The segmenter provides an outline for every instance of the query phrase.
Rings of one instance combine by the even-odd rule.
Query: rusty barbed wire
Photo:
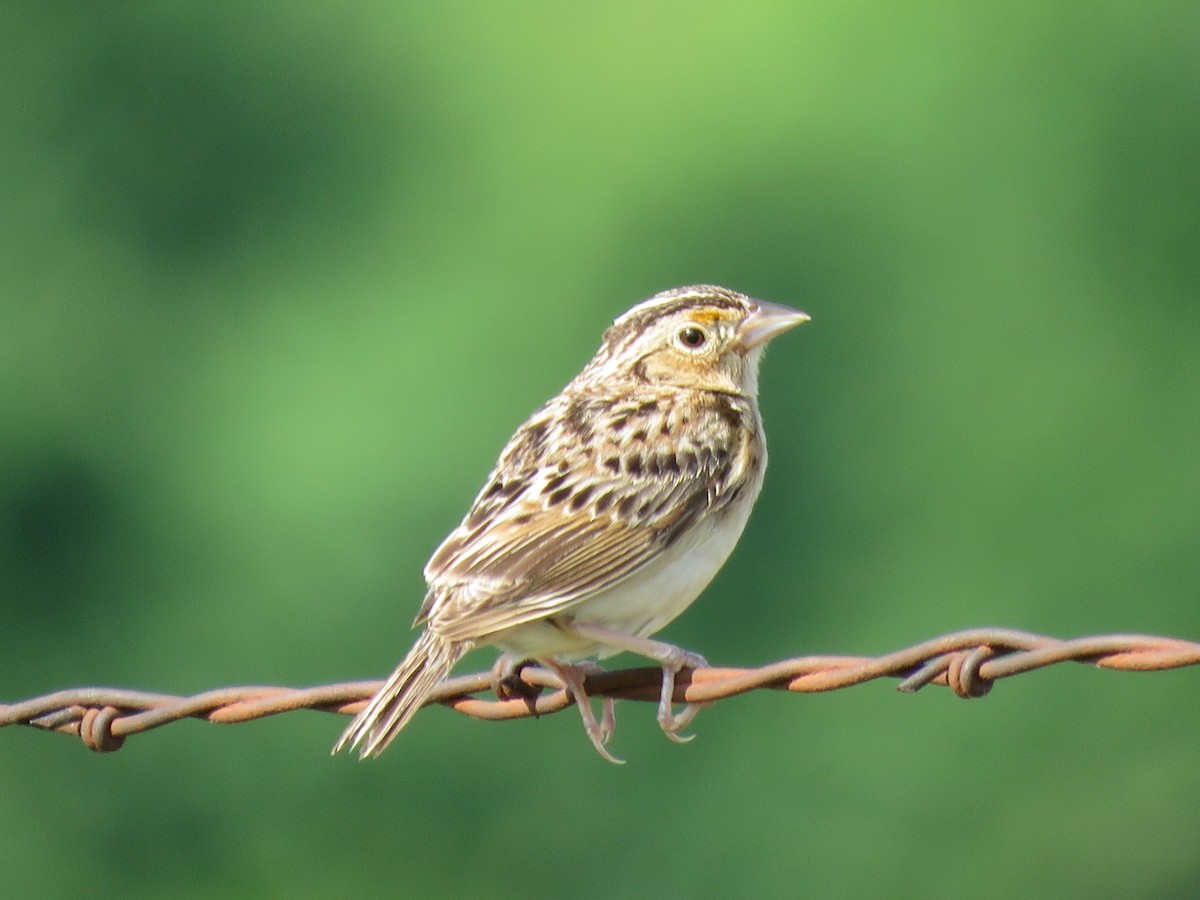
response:
[[[1076,662],[1125,671],[1158,671],[1200,664],[1200,643],[1171,638],[1131,634],[1102,635],[1065,640],[1009,629],[985,628],[950,633],[880,657],[803,656],[749,669],[711,667],[681,672],[676,684],[676,702],[713,702],[762,688],[808,693],[836,690],[886,677],[899,678],[901,692],[914,692],[930,684],[941,684],[963,698],[982,697],[997,680],[1064,662]],[[22,725],[79,736],[88,748],[102,753],[119,749],[127,737],[190,717],[220,724],[235,724],[302,709],[354,715],[379,688],[383,681],[356,681],[300,689],[269,686],[229,687],[186,696],[97,687],[64,690],[12,704],[0,704],[0,727]],[[529,695],[515,699],[484,700],[477,696],[494,688],[490,671],[445,680],[429,700],[482,720],[515,719],[556,713],[574,704],[556,675],[533,665],[519,670]],[[658,702],[661,679],[660,667],[639,667],[589,675],[585,683],[589,696]]]

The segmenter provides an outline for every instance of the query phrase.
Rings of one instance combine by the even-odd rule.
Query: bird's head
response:
[[[605,334],[598,353],[579,378],[591,381],[623,380],[756,396],[759,361],[766,343],[788,329],[809,320],[808,314],[786,307],[753,299],[728,289],[707,284],[665,291],[641,303],[618,318]]]

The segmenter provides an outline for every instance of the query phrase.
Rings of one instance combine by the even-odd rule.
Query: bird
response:
[[[381,754],[466,653],[483,644],[502,651],[492,672],[499,692],[529,660],[556,673],[580,710],[587,738],[606,760],[623,762],[606,748],[616,727],[612,701],[604,697],[602,720],[597,718],[585,689],[586,676],[600,670],[597,660],[625,651],[653,660],[663,669],[657,722],[669,739],[691,740],[683,731],[703,704],[691,703],[675,713],[673,698],[677,673],[708,665],[702,656],[651,637],[690,606],[732,554],[763,484],[768,454],[757,400],[759,367],[767,342],[810,318],[806,313],[713,285],[695,285],[663,291],[627,310],[604,333],[599,349],[579,374],[517,429],[464,517],[431,556],[423,572],[428,588],[412,627],[423,629],[408,654],[345,730],[332,751],[356,747],[361,758]]]

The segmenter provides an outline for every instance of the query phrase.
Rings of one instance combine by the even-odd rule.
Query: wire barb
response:
[[[978,698],[987,694],[997,680],[1068,661],[1127,671],[1156,671],[1200,665],[1200,643],[1171,638],[1129,634],[1103,635],[1065,640],[1009,629],[987,628],[950,633],[880,657],[806,656],[748,669],[708,667],[682,670],[676,678],[674,702],[694,704],[710,703],[762,688],[811,693],[841,689],[885,677],[901,679],[898,690],[912,693],[932,683],[947,686],[960,698]],[[23,725],[77,736],[94,752],[119,750],[128,736],[190,717],[220,724],[235,724],[301,709],[352,715],[360,711],[381,686],[383,681],[357,681],[299,689],[267,686],[231,687],[185,696],[96,687],[64,690],[12,704],[0,704],[0,726]],[[516,719],[555,713],[573,705],[571,693],[556,674],[535,666],[523,666],[515,675],[526,687],[494,701],[476,696],[490,690],[494,681],[489,671],[444,680],[428,699],[482,720]],[[661,668],[654,666],[588,674],[585,681],[586,695],[660,703]]]

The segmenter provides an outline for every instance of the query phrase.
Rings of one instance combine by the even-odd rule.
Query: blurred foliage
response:
[[[1200,636],[1200,8],[1194,2],[833,4],[755,1],[735,4],[234,3],[9,4],[0,20],[0,697],[11,700],[78,683],[188,691],[247,681],[304,684],[384,674],[407,648],[426,555],[457,520],[512,428],[586,362],[607,322],[637,300],[667,286],[710,280],[809,310],[815,321],[774,346],[762,382],[773,469],[740,550],[704,598],[664,636],[731,665],[815,652],[878,653],[960,626],[997,624],[1069,636],[1116,630]],[[0,733],[0,861],[8,897],[95,896],[99,884],[128,897],[535,896],[944,896],[966,884],[973,896],[1182,897],[1200,894],[1197,672],[1140,677],[1060,668],[1007,683],[970,705],[937,691],[903,698],[878,685],[821,697],[748,696],[703,713],[690,746],[664,741],[647,706],[623,706],[616,769],[594,755],[573,716],[491,726],[429,710],[377,765],[326,757],[341,722],[302,714],[227,731],[183,722],[98,758],[66,739],[16,729]]]

